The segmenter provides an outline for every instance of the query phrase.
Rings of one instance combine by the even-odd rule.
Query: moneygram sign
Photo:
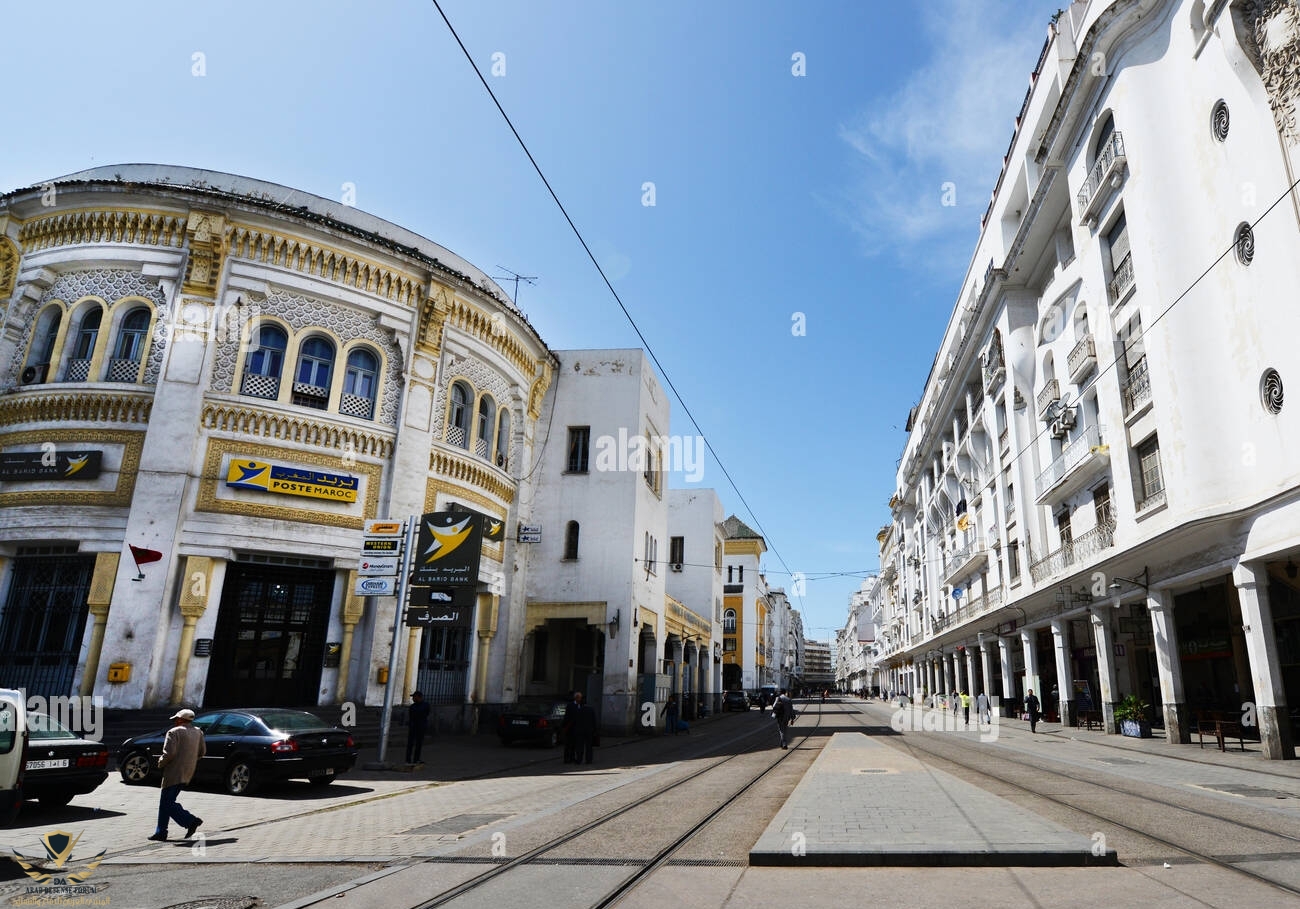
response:
[[[356,503],[359,482],[358,477],[296,468],[248,459],[233,459],[230,463],[225,484],[232,488],[306,497],[350,503]]]

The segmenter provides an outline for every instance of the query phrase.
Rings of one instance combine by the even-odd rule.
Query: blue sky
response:
[[[790,588],[786,569],[809,576],[800,607],[808,636],[827,640],[842,623],[859,578],[816,579],[823,573],[877,569],[876,531],[887,521],[906,413],[919,396],[964,273],[1051,15],[1066,0],[950,0],[894,5],[880,0],[591,2],[535,0],[442,0],[442,7],[745,497],[751,516],[711,460],[700,484],[717,488],[726,508],[767,531],[769,581]],[[552,349],[641,346],[431,3],[338,0],[169,4],[120,2],[7,3],[8,124],[0,155],[0,188],[7,190],[93,166],[137,162],[181,164],[243,174],[338,199],[352,183],[357,207],[416,231],[498,276],[505,267],[539,280],[520,287],[519,305]],[[674,401],[673,433],[695,432]],[[953,183],[957,205],[942,205],[944,183]],[[642,205],[646,182],[654,183],[654,206]],[[802,53],[806,75],[791,72]]]

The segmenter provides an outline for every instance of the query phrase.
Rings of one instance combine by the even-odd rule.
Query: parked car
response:
[[[722,711],[737,710],[749,711],[750,706],[750,701],[748,696],[744,691],[736,690],[724,692]]]
[[[519,741],[527,741],[553,747],[562,739],[567,702],[560,700],[521,702],[498,717],[498,734],[504,746]]]
[[[13,822],[21,808],[22,794],[23,760],[26,742],[25,693],[10,689],[0,689],[0,826],[6,826]]]
[[[306,779],[313,785],[324,786],[353,768],[358,754],[351,734],[306,711],[279,708],[223,709],[199,714],[192,723],[204,732],[206,753],[196,771],[195,782],[217,782],[231,795],[250,795],[266,783],[291,779]],[[123,782],[133,785],[159,782],[161,775],[157,768],[167,729],[126,740],[116,751]]]
[[[65,807],[74,797],[92,792],[107,778],[109,750],[104,744],[82,738],[45,713],[31,710],[26,717],[29,738],[22,782],[22,798],[39,800],[44,809]]]

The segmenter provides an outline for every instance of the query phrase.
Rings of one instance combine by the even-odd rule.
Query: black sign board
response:
[[[386,554],[397,555],[400,551],[402,540],[401,538],[392,538],[390,539],[367,539],[363,540],[362,554],[374,556],[372,555]]]
[[[325,668],[336,668],[340,665],[341,655],[341,642],[327,642],[322,665]]]
[[[467,628],[471,627],[471,609],[458,607],[430,607],[409,608],[406,610],[405,623],[406,627],[450,627]]]
[[[213,639],[196,639],[194,643],[194,651],[193,655],[196,657],[209,657],[211,654]]]
[[[481,515],[466,511],[425,513],[421,518],[416,549],[412,557],[413,570],[410,579],[411,585],[440,587],[467,587],[472,589],[477,585],[482,535]]]
[[[0,453],[0,481],[37,481],[88,480],[97,478],[101,472],[102,450],[83,450],[81,451],[19,452]]]
[[[472,608],[476,602],[476,592],[474,588],[458,587],[441,587],[437,588],[412,586],[410,590],[409,606],[428,606],[440,608],[451,607]]]

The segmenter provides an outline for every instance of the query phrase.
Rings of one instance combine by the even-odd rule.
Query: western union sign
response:
[[[233,459],[230,463],[226,480],[227,487],[353,503],[357,501],[358,477],[289,467],[248,459]]]

